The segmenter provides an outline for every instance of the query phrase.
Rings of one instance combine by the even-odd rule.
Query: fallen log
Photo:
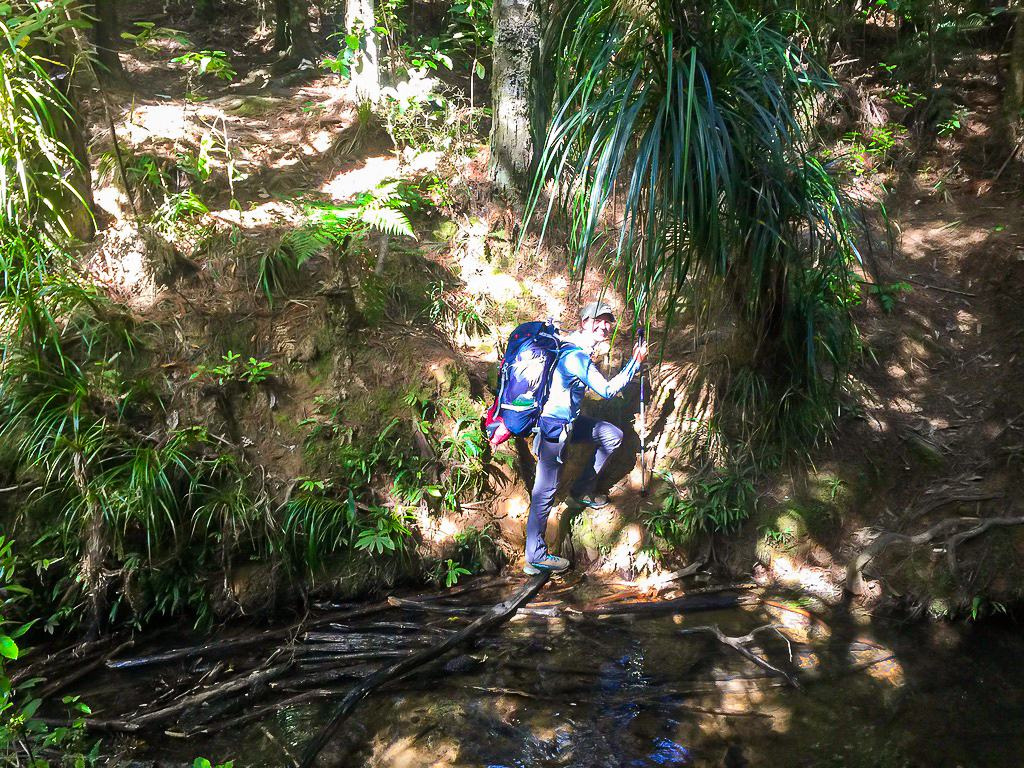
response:
[[[63,678],[49,682],[36,693],[39,698],[44,699],[52,698],[57,693],[90,674],[96,669],[104,665],[106,659],[100,657],[76,670]],[[109,656],[115,656],[134,645],[134,641],[129,639],[116,648]]]
[[[86,719],[82,722],[87,729],[126,733],[134,733],[169,719],[190,707],[197,707],[227,695],[266,683],[287,673],[291,667],[291,662],[262,669],[253,670],[243,675],[229,680],[201,692],[180,698],[172,704],[150,712],[146,712],[130,719],[104,720]]]
[[[303,639],[306,647],[315,648],[319,650],[330,650],[335,653],[370,651],[377,649],[391,649],[407,647],[411,645],[428,642],[427,638],[404,636],[380,635],[353,633],[332,633],[310,632],[304,635]]]
[[[353,688],[344,698],[333,714],[330,723],[312,740],[300,764],[300,768],[310,768],[324,747],[334,736],[359,702],[372,691],[387,682],[423,665],[481,633],[503,623],[534,596],[550,578],[550,573],[541,573],[531,578],[522,589],[506,601],[493,606],[489,612],[458,632],[446,638],[441,642],[381,670]]]
[[[457,616],[468,616],[488,612],[488,608],[484,606],[461,606],[435,605],[424,601],[400,598],[392,596],[387,599],[390,606],[398,608],[442,615]]]
[[[586,616],[605,615],[652,615],[661,613],[690,612],[722,610],[746,603],[738,596],[730,595],[708,595],[704,596],[689,596],[667,600],[644,602],[633,602],[586,606],[579,611]]]
[[[107,666],[113,669],[132,668],[199,656],[224,653],[255,644],[294,637],[301,633],[303,629],[321,626],[344,619],[359,618],[388,610],[390,606],[385,600],[372,605],[350,610],[335,612],[313,619],[307,618],[285,629],[265,632],[229,640],[215,641],[197,646],[176,649],[151,656],[120,660],[107,660]]]
[[[411,653],[411,649],[398,649],[394,650],[385,650],[373,652],[363,652],[344,654],[326,654],[319,656],[314,655],[301,657],[299,664],[300,668],[322,666],[326,663],[336,666],[364,661],[369,661],[393,658],[403,658]]]

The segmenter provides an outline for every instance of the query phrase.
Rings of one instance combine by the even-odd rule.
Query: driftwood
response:
[[[344,625],[336,623],[343,620],[365,617],[383,612],[392,607],[391,602],[383,601],[368,606],[352,607],[345,606],[340,609],[312,619],[308,617],[284,629],[264,632],[230,640],[216,641],[192,647],[176,649],[151,656],[120,660],[107,660],[107,666],[114,669],[138,667],[212,654],[225,653],[260,643],[294,637],[311,628],[330,625],[335,629],[346,631]],[[443,599],[460,594],[504,585],[509,582],[509,578],[501,577],[473,581],[436,595],[425,596],[413,601],[404,601],[411,605],[431,600]],[[409,628],[415,625],[404,625]]]
[[[482,606],[460,606],[438,605],[418,600],[405,599],[392,596],[388,598],[388,603],[393,607],[441,615],[458,616],[467,616],[487,612],[489,608]]]
[[[394,607],[409,610],[448,616],[468,618],[488,613],[491,609],[485,605],[469,606],[460,606],[438,605],[412,600],[390,597],[388,602]],[[523,606],[518,610],[517,615],[528,616],[537,616],[547,618],[556,618],[563,615],[564,610],[559,604],[539,606]]]
[[[344,624],[333,623],[329,625],[329,629],[333,632],[347,633],[360,632],[391,632],[395,633],[408,632],[444,632],[448,630],[412,622],[401,622],[389,621],[387,622],[376,622],[356,627]]]
[[[347,694],[333,714],[330,723],[313,739],[300,764],[300,768],[310,768],[324,747],[337,732],[359,702],[374,689],[438,657],[477,635],[504,622],[533,597],[550,578],[550,574],[542,573],[531,578],[522,589],[505,602],[495,605],[489,612],[458,632],[446,638],[441,642],[381,670],[355,687]]]
[[[84,725],[88,728],[130,733],[135,733],[143,729],[160,723],[190,708],[204,705],[224,696],[269,682],[287,673],[292,664],[281,664],[266,668],[254,670],[246,674],[224,682],[199,693],[186,696],[165,707],[139,715],[128,720],[98,721],[86,720]]]
[[[947,563],[951,571],[955,574],[957,565],[955,550],[958,545],[985,532],[994,527],[1024,525],[1024,517],[1012,517],[1008,518],[946,518],[922,532],[912,535],[889,532],[882,533],[863,550],[848,566],[846,586],[852,594],[863,594],[863,569],[888,546],[895,543],[904,543],[916,546],[928,543],[942,536],[947,535],[960,526],[967,524],[974,524],[973,528],[949,536],[946,545]]]
[[[314,667],[329,664],[336,667],[345,664],[393,658],[402,658],[411,653],[411,649],[396,649],[376,651],[349,653],[341,654],[333,653],[317,655],[301,656],[299,663],[300,668]]]
[[[778,631],[778,625],[766,625],[756,628],[745,636],[737,637],[726,636],[716,625],[709,625],[680,630],[680,634],[703,633],[710,633],[720,642],[732,648],[741,655],[774,676],[780,677],[789,685],[796,688],[801,688],[800,683],[795,677],[784,671],[779,669],[752,651],[745,647],[745,644],[753,642],[756,634],[761,631],[770,630]]]
[[[604,615],[652,615],[662,613],[707,611],[730,608],[742,604],[739,596],[718,595],[716,596],[688,596],[674,599],[645,602],[635,602],[588,606],[581,609],[581,613],[587,616]]]
[[[337,653],[354,652],[368,652],[378,649],[394,649],[429,642],[428,638],[413,636],[401,636],[361,633],[332,633],[310,632],[303,637],[308,647],[322,651],[328,651]]]
[[[73,670],[90,657],[103,659],[111,655],[107,650],[116,643],[120,642],[114,654],[133,645],[130,638],[126,640],[124,632],[113,636],[80,643],[49,653],[43,658],[35,658],[42,653],[34,647],[18,657],[18,670],[11,670],[11,682],[15,685],[27,679],[40,677],[48,679],[53,678],[67,670]]]
[[[315,619],[305,619],[285,629],[264,632],[230,640],[215,641],[197,646],[177,649],[147,657],[108,661],[107,666],[113,669],[128,668],[156,664],[176,660],[228,652],[265,642],[295,637],[307,628],[317,627],[344,619],[359,618],[380,613],[389,609],[390,605],[386,602],[379,602],[368,606],[326,614]]]
[[[35,694],[40,698],[45,699],[51,698],[57,693],[90,674],[96,669],[104,665],[106,658],[99,657],[64,677],[54,681],[50,681]],[[115,656],[134,645],[134,640],[127,640],[115,649],[110,655]]]

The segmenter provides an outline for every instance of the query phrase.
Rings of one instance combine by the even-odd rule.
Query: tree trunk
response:
[[[196,0],[193,12],[193,18],[203,21],[212,21],[216,16],[216,10],[214,6],[214,0]]]
[[[95,223],[93,215],[95,207],[92,189],[91,168],[83,127],[83,120],[79,106],[78,90],[73,77],[75,58],[82,53],[79,39],[74,35],[72,30],[68,29],[62,33],[58,46],[49,53],[52,62],[50,74],[59,90],[66,100],[68,109],[54,116],[54,137],[68,148],[75,159],[76,167],[65,169],[66,177],[78,196],[65,192],[63,208],[65,219],[73,235],[83,242],[91,241],[95,234]]]
[[[1011,53],[1004,100],[1007,119],[1012,131],[1021,121],[1021,111],[1024,106],[1024,8],[1020,3],[1016,3],[1013,11],[1015,20],[1012,49]]]
[[[290,11],[290,0],[275,0],[275,27],[274,50],[283,52],[289,49],[291,42],[291,36],[289,23]]]
[[[106,79],[119,79],[123,77],[123,69],[116,46],[118,35],[118,21],[115,0],[95,0],[92,5],[91,14],[94,18],[93,27],[93,41],[95,45],[99,76]]]
[[[541,12],[538,0],[495,0],[492,12],[494,35],[492,87],[493,121],[490,142],[489,177],[497,193],[516,205],[521,205],[526,199],[538,159],[537,146],[544,130],[545,112],[541,106],[545,100],[539,84],[542,75],[549,82],[552,78],[544,73],[541,52]]]
[[[307,0],[290,0],[289,24],[291,41],[290,58],[298,62],[304,59],[312,63],[315,58],[313,40],[310,28],[309,6]]]
[[[351,0],[346,4],[345,19],[346,34],[355,36],[360,40],[355,54],[351,69],[350,86],[353,99],[358,103],[369,102],[375,105],[380,99],[380,73],[375,28],[375,10],[373,0]]]

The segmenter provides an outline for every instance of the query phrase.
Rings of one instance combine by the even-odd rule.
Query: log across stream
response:
[[[445,595],[400,595],[369,605],[320,611],[291,626],[185,643],[183,638],[117,638],[85,648],[75,664],[66,653],[35,654],[20,674],[42,677],[50,695],[80,694],[94,710],[87,727],[98,734],[130,733],[130,741],[106,738],[106,753],[142,766],[189,765],[197,755],[245,766],[493,766],[548,765],[586,766],[729,765],[1014,765],[1023,743],[1012,723],[1024,716],[1023,642],[1012,628],[956,626],[887,627],[883,622],[852,622],[848,613],[803,596],[770,594],[741,585],[700,595],[677,590],[656,594],[605,581],[519,578],[477,582]]]

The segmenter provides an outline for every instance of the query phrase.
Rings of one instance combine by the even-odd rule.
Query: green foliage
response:
[[[248,384],[256,384],[266,380],[274,363],[267,361],[260,361],[251,356],[245,363],[239,363],[241,355],[230,350],[222,356],[222,363],[214,366],[210,366],[203,364],[198,365],[194,373],[190,377],[190,381],[205,375],[216,377],[220,386],[233,379],[242,381]]]
[[[975,595],[972,600],[969,613],[972,621],[977,621],[987,617],[999,614],[1007,615],[1009,611],[1007,605],[1001,602],[991,600],[979,595]]]
[[[7,660],[17,660],[23,651],[18,642],[33,623],[19,624],[8,619],[8,614],[18,601],[31,594],[15,581],[16,558],[13,552],[11,542],[0,536],[0,675],[0,761],[5,765],[27,765],[33,768],[46,768],[51,763],[41,755],[45,751],[61,754],[60,765],[72,765],[83,768],[87,765],[94,765],[100,744],[98,740],[87,754],[83,716],[92,714],[90,708],[76,696],[66,696],[61,700],[68,710],[70,725],[52,728],[35,715],[44,702],[33,695],[32,688],[41,681],[37,677],[14,686],[6,670]]]
[[[714,296],[725,297],[751,338],[752,369],[772,372],[772,400],[790,393],[832,404],[849,364],[855,331],[844,303],[855,253],[851,211],[839,182],[815,155],[802,105],[835,85],[798,44],[784,35],[775,16],[746,15],[725,0],[712,2],[695,15],[666,0],[639,9],[606,0],[589,0],[558,44],[563,65],[557,71],[556,110],[546,141],[529,209],[536,209],[546,182],[553,180],[559,193],[550,197],[545,227],[556,204],[571,216],[571,268],[582,277],[591,258],[602,260],[638,310],[658,309],[670,324],[679,307],[705,308]],[[620,211],[625,223],[618,232],[605,231],[600,223],[614,187],[624,193]]]
[[[876,298],[884,312],[889,313],[895,308],[899,295],[904,293],[908,293],[913,290],[910,284],[903,282],[889,284],[867,284],[868,292]]]
[[[967,124],[967,111],[962,108],[956,110],[936,123],[936,131],[938,135],[947,138],[951,137]]]
[[[372,553],[383,554],[386,550],[392,553],[402,554],[405,550],[405,543],[412,532],[407,526],[412,517],[406,513],[379,508],[373,511],[375,525],[362,529],[354,546],[359,549]]]
[[[408,551],[408,542],[412,532],[408,526],[412,519],[400,506],[393,509],[358,504],[353,489],[348,489],[345,499],[327,495],[335,486],[331,481],[307,481],[304,489],[288,501],[283,529],[292,567],[315,570],[321,567],[328,555],[342,551],[362,550],[369,554],[405,555]]]
[[[466,299],[459,292],[447,292],[444,281],[436,281],[429,286],[429,303],[426,313],[433,325],[446,330],[451,336],[481,337],[491,332],[481,313],[484,308]],[[479,301],[486,302],[484,297]]]
[[[343,548],[353,548],[359,531],[358,514],[354,493],[350,490],[346,499],[340,500],[306,490],[289,499],[283,525],[285,540],[289,543],[291,563],[304,563],[307,568],[315,570],[321,566],[325,555]]]
[[[420,203],[415,190],[407,184],[399,181],[384,182],[371,192],[359,194],[354,202],[340,205],[311,204],[306,207],[307,225],[321,237],[339,243],[347,237],[365,231],[374,230],[388,234],[416,238],[407,212]]]
[[[728,469],[716,469],[690,481],[684,490],[676,489],[665,497],[660,508],[650,512],[647,523],[652,532],[671,544],[687,544],[697,533],[714,534],[735,532],[739,527],[754,511],[757,500],[756,488],[747,476]]]
[[[186,232],[198,233],[198,228],[191,222],[194,218],[208,213],[208,209],[192,190],[185,190],[168,196],[155,210],[150,220],[154,231],[170,240],[176,240],[184,236]]]
[[[192,768],[233,768],[234,762],[230,761],[218,764],[215,767],[207,758],[195,758]]]
[[[303,265],[311,258],[323,250],[326,244],[325,239],[321,233],[303,228],[291,230],[282,236],[276,246],[262,253],[259,260],[257,271],[257,282],[272,307],[274,293],[286,290],[295,281]]]
[[[223,80],[230,81],[236,76],[236,72],[228,60],[226,52],[218,51],[203,50],[198,52],[189,52],[172,59],[172,63],[184,65],[194,77],[200,78],[208,74]]]
[[[71,107],[59,89],[59,81],[50,71],[62,69],[56,61],[40,53],[47,45],[62,48],[61,37],[72,28],[71,0],[57,0],[51,3],[33,4],[31,12],[22,15],[14,12],[9,4],[0,6],[0,89],[3,95],[0,99],[0,238],[6,240],[20,233],[58,239],[70,234],[68,218],[72,205],[86,205],[73,182],[78,162],[61,138],[65,121],[71,121]]]
[[[449,559],[445,561],[445,576],[444,581],[447,588],[454,586],[458,581],[459,577],[466,575],[471,575],[471,571],[456,564],[454,560]]]
[[[189,41],[183,32],[169,28],[156,26],[154,22],[142,21],[135,21],[134,26],[137,31],[131,32],[121,31],[121,37],[138,48],[153,53],[161,50],[156,42],[160,40],[169,40],[182,45],[189,45]]]

